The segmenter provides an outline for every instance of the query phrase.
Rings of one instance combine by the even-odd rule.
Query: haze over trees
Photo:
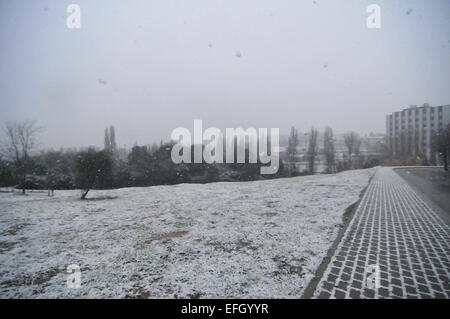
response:
[[[332,128],[327,126],[325,129],[324,134],[324,155],[325,159],[326,171],[327,173],[331,173],[335,171],[335,143]]]
[[[348,167],[351,169],[353,166],[352,159],[353,155],[358,154],[360,149],[361,141],[361,140],[358,134],[354,132],[350,132],[344,135],[344,142],[346,146],[348,155]]]
[[[312,126],[309,136],[308,149],[307,153],[308,165],[308,170],[312,175],[315,171],[315,165],[316,157],[318,153],[318,134],[317,130],[313,127]]]
[[[299,144],[298,130],[293,126],[292,125],[288,141],[288,145],[286,151],[287,159],[289,163],[289,169],[291,172],[291,174],[296,171],[296,165],[295,165],[297,153],[297,148]]]
[[[104,144],[104,150],[112,154],[115,154],[117,150],[117,145],[116,140],[115,129],[113,125],[109,126],[111,127],[105,129]]]
[[[291,127],[290,133],[286,138],[286,153],[284,158],[289,165],[286,169],[282,159],[279,163],[278,173],[271,175],[261,175],[261,164],[259,150],[255,164],[249,162],[250,154],[249,145],[245,144],[244,149],[245,163],[237,163],[237,142],[234,143],[234,151],[235,163],[226,163],[227,152],[223,152],[224,164],[203,162],[188,164],[184,163],[176,164],[170,157],[175,141],[149,145],[134,145],[130,151],[117,146],[117,133],[113,125],[104,129],[104,144],[102,149],[93,147],[87,148],[38,151],[36,147],[36,138],[40,128],[32,121],[25,122],[9,123],[5,126],[5,138],[2,144],[3,151],[0,160],[0,186],[13,186],[23,189],[47,189],[49,194],[53,194],[53,190],[64,189],[82,189],[81,198],[86,199],[91,189],[105,189],[140,186],[169,185],[183,183],[204,183],[224,181],[249,181],[318,173],[332,173],[353,168],[370,167],[380,162],[357,156],[359,162],[355,165],[347,165],[346,157],[342,158],[341,148],[337,156],[336,143],[333,131],[330,127],[326,127],[322,135],[313,127],[309,133],[305,135],[305,148],[302,152],[299,147],[301,137],[296,127]],[[360,140],[352,138],[350,159],[358,154]],[[191,157],[196,147],[204,149],[205,145],[191,145]],[[303,166],[304,170],[300,172],[296,171]]]

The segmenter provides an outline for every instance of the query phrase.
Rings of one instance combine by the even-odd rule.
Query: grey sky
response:
[[[382,1],[330,0],[303,1],[297,0],[250,0],[116,1],[110,0],[82,1],[78,0],[56,1],[0,0],[0,121],[34,119],[47,128],[41,137],[46,147],[102,145],[104,127],[114,123],[119,145],[145,144],[168,138],[172,130],[180,125],[192,129],[194,119],[203,119],[204,126],[229,127],[279,127],[283,134],[294,124],[300,131],[307,130],[313,125],[321,129],[328,124],[338,132],[353,130],[363,133],[384,131],[386,114],[412,104],[430,103],[434,105],[450,104],[450,0],[417,1],[397,0]],[[71,3],[80,4],[82,12],[82,27],[78,31],[66,28],[66,6]],[[382,29],[372,30],[366,28],[366,6],[372,3],[381,5]]]

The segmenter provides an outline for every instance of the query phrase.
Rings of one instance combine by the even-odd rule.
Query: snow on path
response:
[[[299,298],[337,235],[345,209],[357,200],[375,169],[344,172],[340,174],[302,177],[251,182],[196,184],[96,191],[89,194],[97,200],[80,201],[78,191],[57,191],[52,199],[44,194],[32,194],[28,196],[0,193],[0,298],[198,298]],[[81,289],[68,289],[66,283],[68,275],[66,269],[71,263],[81,266]]]

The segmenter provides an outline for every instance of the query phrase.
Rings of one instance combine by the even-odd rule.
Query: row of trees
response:
[[[344,162],[336,160],[336,141],[334,137],[333,129],[330,127],[326,127],[323,134],[323,146],[321,151],[319,147],[318,132],[313,126],[309,133],[305,134],[305,154],[304,158],[307,163],[307,173],[314,173],[316,170],[316,165],[319,155],[323,155],[326,173],[331,173],[345,169],[355,168],[353,161],[354,155],[359,155],[360,151],[361,139],[358,134],[351,132],[344,135],[344,143],[347,150],[346,161]],[[286,154],[287,167],[291,173],[291,175],[297,175],[297,170],[296,163],[300,161],[298,149],[299,145],[299,138],[298,131],[295,127],[291,127]]]
[[[43,127],[38,127],[34,121],[26,121],[25,122],[13,123],[5,123],[4,133],[5,137],[1,144],[1,154],[9,160],[9,163],[2,163],[2,173],[6,175],[7,178],[16,178],[22,186],[22,192],[25,193],[27,172],[28,173],[32,167],[31,152],[33,151],[37,144],[36,136],[38,132],[42,131]],[[7,168],[11,168],[11,172],[8,175]],[[10,167],[10,163],[12,163],[12,167]]]
[[[389,145],[393,160],[395,162],[406,165],[429,165],[427,164],[435,165],[437,164],[436,151],[434,140],[436,132],[432,131],[431,134],[432,135],[430,149],[431,147],[430,157],[427,156],[426,151],[426,147],[422,144],[427,140],[415,129],[405,129],[400,132],[399,136],[394,137],[390,137]]]
[[[448,168],[448,149],[450,129],[450,124],[445,127],[437,131],[431,130],[430,144],[427,146],[428,140],[416,130],[410,129],[406,129],[401,131],[398,137],[390,137],[389,142],[390,162],[394,165],[438,165],[441,159],[446,171]]]
[[[78,188],[83,189],[81,197],[85,198],[91,188],[108,188],[161,185],[195,182],[202,183],[221,181],[246,181],[267,178],[283,177],[297,174],[296,164],[301,158],[298,148],[300,142],[298,130],[293,126],[290,132],[286,154],[287,170],[281,161],[277,175],[260,175],[261,162],[248,163],[249,152],[246,148],[246,164],[209,164],[204,162],[191,164],[174,164],[171,158],[171,151],[174,144],[162,142],[158,145],[146,146],[135,145],[126,158],[119,157],[114,126],[106,128],[104,150],[99,150],[93,147],[79,151],[55,151],[37,152],[37,135],[44,129],[32,121],[14,123],[7,123],[4,128],[4,138],[1,143],[0,164],[0,186],[17,186],[24,194],[26,189],[37,188],[53,190]],[[332,128],[326,127],[323,134],[323,146],[319,148],[318,132],[314,127],[305,137],[305,153],[302,159],[307,162],[307,173],[315,173],[319,154],[322,156],[325,167],[325,172],[330,173],[347,169],[366,167],[378,165],[381,161],[362,162],[360,154],[361,139],[354,131],[344,135],[343,143],[347,152],[339,159],[336,154],[336,141]],[[450,124],[433,137],[433,143],[447,170],[450,153]],[[384,147],[380,153],[389,156]]]
[[[104,149],[100,150],[92,147],[81,151],[48,151],[38,153],[36,149],[37,134],[42,130],[35,122],[28,121],[19,123],[7,123],[5,131],[5,138],[1,144],[3,146],[0,159],[0,186],[6,186],[17,185],[25,194],[25,189],[71,189],[78,188],[82,189],[81,198],[85,199],[90,189],[97,188],[101,189],[136,186],[166,185],[191,182],[202,183],[221,181],[244,181],[283,176],[283,166],[281,162],[277,175],[263,177],[260,173],[261,163],[258,158],[257,163],[248,163],[249,151],[246,147],[246,162],[233,164],[207,164],[206,162],[189,164],[176,164],[172,162],[171,153],[174,142],[162,143],[158,145],[144,146],[135,145],[126,157],[118,156],[119,151],[117,147],[115,130],[113,126],[105,129],[104,142]],[[235,157],[237,152],[235,148]]]

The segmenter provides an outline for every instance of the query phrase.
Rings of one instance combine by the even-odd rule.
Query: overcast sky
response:
[[[278,127],[283,134],[294,124],[301,132],[307,130],[313,125],[320,129],[329,124],[338,133],[353,130],[361,133],[384,132],[386,114],[414,104],[430,103],[434,105],[450,104],[450,0],[392,0],[386,1],[328,0],[222,0],[148,0],[60,1],[0,0],[0,122],[32,119],[47,127],[41,138],[46,147],[102,145],[104,127],[114,124],[119,145],[145,144],[168,138],[174,128],[181,126],[192,129],[194,119],[203,119],[204,126],[227,127]],[[381,6],[381,29],[367,29],[366,24],[366,8],[371,2]],[[66,8],[72,2],[81,6],[81,29],[67,29],[66,24]]]

